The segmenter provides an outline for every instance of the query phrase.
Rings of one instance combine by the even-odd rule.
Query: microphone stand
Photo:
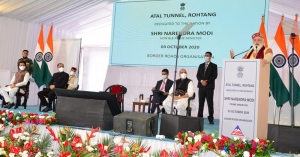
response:
[[[293,129],[294,125],[294,65],[291,66],[292,70],[292,76],[290,77],[293,77],[289,80],[291,80],[291,93],[290,91],[291,95],[291,126]],[[294,58],[295,53],[294,55],[294,40],[296,36],[295,33],[291,33],[292,45],[292,58],[293,56]],[[292,61],[293,61],[293,58],[292,59],[291,57]]]
[[[176,79],[177,67],[178,58],[179,46],[179,42],[182,35],[180,33],[177,38],[178,40],[177,48],[176,59],[175,65],[174,78],[173,91],[172,96],[173,94],[172,98],[171,109],[171,115],[173,115],[173,107],[174,107],[173,103],[174,103],[175,90],[176,86],[175,88],[176,83]]]
[[[236,58],[235,57],[240,55],[250,50],[253,46],[251,46],[250,49],[247,50],[233,56],[232,59]]]

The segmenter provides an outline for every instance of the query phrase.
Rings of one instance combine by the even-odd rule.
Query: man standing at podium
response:
[[[253,47],[252,45],[253,49],[252,49],[246,53],[246,55],[242,58],[245,59],[262,59],[263,66],[267,64],[271,63],[273,57],[273,53],[271,48],[267,48],[264,46],[264,42],[263,35],[260,33],[256,33],[252,35]],[[230,54],[232,59],[234,59],[235,55],[233,50],[230,50]]]
[[[203,113],[205,98],[207,101],[209,114],[208,119],[210,124],[214,124],[214,116],[213,118],[214,110],[213,99],[215,84],[215,80],[217,77],[217,65],[211,62],[212,53],[210,52],[206,52],[205,55],[205,62],[199,65],[198,71],[196,76],[197,76],[199,92],[199,102],[198,117],[203,117]]]

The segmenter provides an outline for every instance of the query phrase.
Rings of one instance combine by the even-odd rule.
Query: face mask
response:
[[[180,78],[184,79],[188,76],[187,75],[186,73],[183,73],[179,75],[182,77]]]
[[[64,68],[62,66],[60,69],[59,67],[59,72],[63,72],[64,70]]]
[[[209,62],[209,57],[205,57],[204,60],[205,58],[205,62]]]
[[[163,80],[164,79],[167,79],[167,75],[162,75]]]
[[[75,72],[74,71],[70,71],[69,75],[70,75],[74,76],[75,74]]]
[[[25,71],[25,66],[19,66],[19,69],[23,71],[24,69]]]

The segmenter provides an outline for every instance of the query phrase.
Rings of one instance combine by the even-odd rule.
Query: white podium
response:
[[[253,139],[257,137],[260,138],[267,138],[268,124],[268,112],[269,90],[270,65],[263,65],[259,59],[229,59],[223,61],[223,69],[222,86],[220,104],[220,119],[219,134],[231,137],[237,137]]]

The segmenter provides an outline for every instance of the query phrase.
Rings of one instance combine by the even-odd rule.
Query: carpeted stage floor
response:
[[[209,133],[216,133],[216,131],[219,131],[219,120],[217,119],[215,119],[215,123],[214,125],[210,125],[207,119],[204,119],[204,132]],[[17,109],[9,109],[15,112],[22,112],[35,113],[42,114],[45,112],[39,112],[38,108],[40,107],[38,106],[27,106],[27,109],[24,109],[23,106],[22,106]],[[121,136],[125,136],[131,138],[138,138],[141,136],[135,135],[127,135],[119,134],[115,132],[111,131],[105,131],[103,130],[100,132],[104,133],[109,134],[113,136]],[[300,155],[291,154],[275,153],[277,154],[272,154],[272,156],[281,157],[300,157]],[[87,128],[72,126],[69,127],[72,128],[82,130],[90,130],[90,128]],[[143,139],[156,140],[160,140],[153,137],[143,137]],[[173,139],[165,139],[162,141],[167,142],[174,142]],[[160,115],[159,118],[158,124],[160,127]],[[51,114],[53,112],[47,112],[47,114]],[[56,125],[56,126],[60,127],[60,125]],[[4,109],[3,107],[2,110]],[[159,126],[158,128],[160,128]],[[159,129],[158,131],[160,131]]]

